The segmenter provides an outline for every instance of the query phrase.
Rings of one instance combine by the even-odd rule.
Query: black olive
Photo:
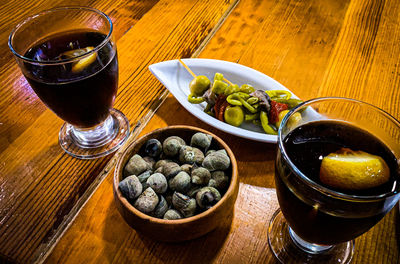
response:
[[[147,141],[145,145],[145,153],[151,157],[158,157],[162,152],[162,146],[161,142],[156,139],[151,139]]]

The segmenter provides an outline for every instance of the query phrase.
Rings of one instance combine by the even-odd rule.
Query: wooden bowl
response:
[[[117,162],[113,182],[113,192],[116,205],[120,213],[128,224],[140,233],[159,241],[170,242],[178,242],[193,239],[201,236],[213,230],[227,217],[233,212],[234,206],[238,193],[239,184],[238,179],[237,162],[231,150],[225,142],[214,134],[199,128],[188,126],[172,126],[161,128],[153,131],[145,135],[129,145]],[[123,177],[123,170],[130,157],[139,152],[142,146],[148,139],[155,138],[163,142],[163,140],[170,136],[179,136],[189,143],[192,135],[198,132],[208,133],[214,138],[212,143],[213,149],[225,149],[230,157],[231,163],[230,172],[231,170],[231,181],[227,190],[220,201],[208,210],[194,216],[177,220],[166,220],[153,217],[143,213],[132,206],[122,194],[118,188],[119,183]]]

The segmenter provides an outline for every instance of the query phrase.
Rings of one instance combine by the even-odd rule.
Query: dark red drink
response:
[[[298,171],[288,164],[288,160],[283,157],[282,153],[278,153],[275,178],[278,198],[280,206],[285,218],[295,233],[308,242],[326,245],[331,245],[351,240],[365,232],[373,226],[392,208],[394,200],[379,199],[363,201],[362,197],[373,196],[384,196],[389,193],[399,192],[399,166],[395,157],[388,147],[372,134],[348,124],[334,121],[315,121],[296,128],[285,137],[283,142],[286,154]],[[388,182],[378,187],[359,191],[332,190],[349,195],[361,197],[360,199],[345,199],[329,195],[321,195],[320,192],[310,186],[314,184],[333,190],[328,186],[323,186],[319,179],[319,173],[321,158],[344,147],[354,150],[361,150],[382,157],[390,168],[391,174]],[[308,178],[306,183],[297,176],[300,172]]]
[[[59,33],[38,41],[25,53],[25,57],[39,61],[41,64],[25,63],[25,76],[35,92],[46,105],[61,118],[76,127],[89,128],[97,125],[107,118],[112,107],[116,96],[118,83],[118,69],[117,54],[110,41],[100,45],[106,38],[106,35],[93,31],[77,31]],[[71,54],[77,50],[81,57],[71,60]],[[87,52],[98,46],[98,50],[86,56]],[[65,63],[68,59],[72,62]],[[91,48],[85,51],[87,47]]]

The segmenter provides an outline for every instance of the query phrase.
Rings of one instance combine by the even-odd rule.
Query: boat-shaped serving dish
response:
[[[183,107],[196,117],[208,124],[218,129],[237,136],[261,142],[277,143],[277,135],[270,135],[263,132],[262,128],[250,122],[244,122],[240,127],[236,127],[223,122],[209,115],[203,111],[206,106],[206,102],[199,104],[192,104],[188,102],[188,96],[190,92],[189,88],[189,84],[193,77],[178,60],[171,60],[150,65],[149,69],[158,79],[174,96]],[[212,81],[216,72],[222,73],[226,79],[239,85],[248,84],[259,90],[284,90],[289,91],[286,87],[270,77],[260,72],[248,67],[236,63],[211,59],[183,59],[182,61],[197,75],[205,75]],[[297,98],[294,94],[291,98]]]

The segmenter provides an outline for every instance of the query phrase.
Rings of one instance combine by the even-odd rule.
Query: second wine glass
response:
[[[378,222],[396,204],[400,197],[400,177],[399,173],[400,147],[400,122],[384,111],[367,103],[345,98],[318,98],[303,103],[291,111],[283,120],[279,129],[275,179],[277,193],[280,209],[275,213],[268,230],[268,240],[273,253],[283,263],[347,263],[351,261],[354,250],[354,238],[366,232]],[[390,170],[387,182],[366,188],[358,188],[365,185],[367,179],[357,176],[361,167],[352,163],[362,161],[366,156],[378,160],[383,159]],[[353,170],[352,178],[344,179],[353,182],[344,186],[332,186],[320,179],[320,169],[323,159],[331,153],[335,153],[332,157],[341,157],[334,170],[339,174]],[[291,122],[291,117],[296,114],[303,116],[300,123]],[[347,159],[349,153],[354,156]],[[364,155],[357,160],[358,155]],[[366,166],[368,170],[373,168]]]

